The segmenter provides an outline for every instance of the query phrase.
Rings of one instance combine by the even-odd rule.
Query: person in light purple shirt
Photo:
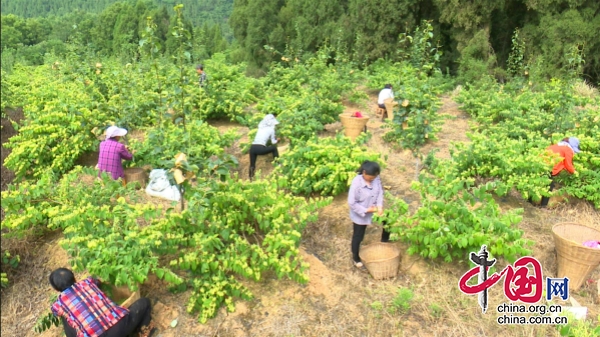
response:
[[[103,171],[111,174],[112,178],[116,180],[120,178],[124,178],[124,172],[122,164],[122,159],[127,160],[132,160],[133,156],[129,151],[124,144],[119,143],[120,138],[126,134],[128,130],[114,126],[110,126],[106,131],[106,140],[100,143],[99,157],[98,161],[99,177]]]
[[[360,245],[365,236],[366,227],[372,223],[372,219],[373,213],[377,212],[379,215],[383,215],[383,188],[379,177],[380,171],[380,167],[378,163],[370,161],[365,161],[358,170],[358,174],[352,181],[348,195],[348,202],[350,210],[350,218],[353,223],[353,233],[351,247],[353,257],[354,265],[359,268],[363,267],[359,254]],[[384,228],[381,241],[385,242],[389,241],[390,234]]]

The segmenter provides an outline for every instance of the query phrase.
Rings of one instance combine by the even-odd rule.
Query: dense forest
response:
[[[120,1],[118,0],[98,0],[94,1],[72,0],[1,0],[2,14],[14,14],[18,16],[29,18],[34,17],[63,16],[77,10],[85,12],[96,13],[100,13],[112,4]],[[221,23],[226,24],[228,18],[231,13],[233,6],[233,0],[151,0],[155,5],[167,7],[170,13],[173,13],[172,9],[175,4],[184,4],[184,15],[189,18],[190,22],[196,26],[200,26],[206,23],[212,24]]]
[[[594,0],[511,0],[497,1],[475,0],[414,0],[368,1],[259,0],[183,1],[183,19],[189,32],[191,60],[196,61],[226,50],[231,62],[248,62],[250,73],[260,74],[271,62],[287,58],[306,57],[326,44],[352,58],[358,65],[365,66],[380,58],[393,60],[402,59],[413,39],[428,39],[430,49],[438,51],[440,69],[445,73],[457,75],[460,82],[474,81],[484,74],[495,76],[501,82],[513,75],[516,69],[524,69],[532,76],[543,78],[558,77],[576,68],[587,81],[596,84],[600,77],[600,3]],[[67,41],[75,42],[100,55],[115,55],[129,61],[137,58],[139,41],[150,17],[157,26],[156,33],[161,46],[160,51],[168,56],[172,51],[172,37],[167,33],[175,15],[171,0],[151,1],[145,0],[116,2],[109,0],[90,2],[71,0],[44,1],[2,0],[2,68],[8,71],[16,61],[32,64],[42,64],[46,53],[65,54]],[[424,21],[430,22],[432,31],[425,30]]]

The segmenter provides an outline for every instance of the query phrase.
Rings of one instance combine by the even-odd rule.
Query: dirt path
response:
[[[188,293],[172,295],[160,281],[153,279],[142,287],[142,294],[162,304],[163,320],[167,323],[177,317],[178,323],[175,328],[163,328],[158,336],[167,337],[192,336],[439,336],[491,336],[506,333],[507,329],[496,324],[496,314],[481,315],[476,299],[461,294],[456,286],[458,278],[469,268],[466,264],[430,262],[405,254],[407,246],[398,244],[402,252],[401,271],[396,279],[375,281],[365,272],[357,270],[351,265],[350,248],[351,227],[347,216],[346,193],[334,198],[333,203],[320,211],[318,222],[308,226],[305,230],[301,247],[303,259],[310,263],[310,282],[304,286],[288,280],[277,280],[274,275],[266,275],[260,283],[245,282],[256,297],[251,301],[236,301],[236,312],[228,313],[222,308],[216,317],[203,326],[185,311]],[[58,246],[56,237],[50,237],[41,247],[32,261],[24,266],[10,288],[2,291],[2,334],[10,336],[33,336],[30,330],[34,320],[47,306],[49,291],[45,279],[50,270],[60,265],[67,265],[67,256]],[[549,276],[554,274],[553,244],[549,229],[552,223],[569,220],[596,227],[600,226],[600,215],[586,203],[575,202],[550,211],[540,211],[529,206],[515,195],[501,200],[501,208],[525,207],[525,212],[522,224],[526,237],[535,240],[534,255],[541,259]],[[382,175],[383,184],[391,186],[390,191],[408,202],[413,211],[419,206],[419,196],[410,189],[410,184],[417,174],[415,159],[409,151],[394,149],[382,139],[385,130],[366,102],[360,105],[346,104],[345,112],[364,111],[372,117],[368,124],[372,137],[366,146],[388,157]],[[467,142],[468,118],[449,97],[443,97],[440,113],[447,116],[437,141],[424,146],[424,154],[437,147],[439,158],[449,158],[449,147],[451,142]],[[248,129],[233,123],[220,121],[212,123],[222,131],[236,127],[241,137],[228,152],[238,158],[240,165],[237,173],[244,179],[247,175],[248,158],[241,151],[241,143],[247,140]],[[599,299],[592,284],[572,295],[590,310],[588,317],[598,315]],[[393,299],[399,288],[409,288],[415,296],[407,312],[397,311]],[[515,335],[556,335],[553,327],[513,327],[509,331]],[[364,245],[379,240],[381,229],[374,226],[368,229]],[[339,122],[328,125],[322,135],[329,136],[342,129]],[[490,293],[490,303],[507,302],[498,290]],[[270,173],[271,163],[259,159],[257,168],[265,174]],[[55,328],[43,335],[48,337],[61,335],[59,329]],[[594,279],[600,275],[596,270]]]

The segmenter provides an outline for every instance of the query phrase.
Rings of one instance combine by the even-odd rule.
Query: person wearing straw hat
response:
[[[547,148],[548,152],[558,156],[561,160],[557,163],[555,165],[550,173],[551,183],[549,187],[550,192],[554,189],[555,185],[554,179],[558,174],[564,170],[571,174],[575,174],[576,172],[573,163],[573,158],[575,154],[580,153],[579,145],[580,143],[579,139],[575,137],[566,137],[556,144],[552,145]],[[540,207],[547,207],[550,198],[546,196],[542,196]]]
[[[116,126],[110,126],[106,131],[106,139],[100,143],[99,157],[98,161],[99,177],[104,172],[110,173],[111,177],[116,180],[120,178],[124,178],[124,172],[122,164],[122,160],[132,160],[133,154],[129,151],[125,145],[120,143],[119,141],[121,137],[127,134],[127,130]]]
[[[51,307],[52,313],[62,321],[64,332],[67,337],[91,336],[116,337],[126,336],[138,330],[140,337],[150,337],[156,330],[154,324],[151,320],[151,300],[143,297],[132,303],[129,309],[120,306],[113,302],[99,287],[101,283],[98,279],[90,277],[77,282],[72,271],[66,268],[59,268],[50,273],[49,280],[51,287],[60,293]]]
[[[267,114],[259,124],[258,126],[258,130],[249,151],[250,157],[250,166],[249,177],[251,180],[254,176],[256,161],[258,155],[264,155],[272,153],[274,159],[279,156],[277,147],[275,145],[281,138],[276,138],[275,131],[275,126],[279,124],[279,122],[273,114]],[[268,146],[266,144],[270,141],[272,145]]]
[[[360,245],[364,237],[367,225],[371,225],[373,213],[383,214],[383,189],[379,175],[381,170],[378,163],[371,161],[364,161],[357,172],[358,174],[352,181],[348,194],[348,202],[350,210],[350,219],[353,223],[353,234],[351,244],[351,248],[354,266],[358,268],[364,267],[359,255]],[[384,227],[382,234],[381,241],[385,242],[389,241],[390,234]]]

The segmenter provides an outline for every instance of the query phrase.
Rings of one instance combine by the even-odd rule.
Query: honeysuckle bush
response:
[[[246,279],[259,281],[265,273],[273,273],[279,278],[288,278],[303,283],[309,279],[306,273],[307,264],[302,261],[299,252],[302,231],[309,222],[317,221],[318,209],[330,203],[332,198],[303,198],[284,193],[285,178],[251,181],[226,178],[224,182],[199,176],[197,184],[187,185],[187,208],[181,212],[140,202],[131,186],[126,187],[104,174],[101,179],[82,179],[83,175],[94,177],[98,173],[94,169],[77,167],[60,179],[41,179],[34,185],[27,182],[2,194],[2,205],[8,213],[1,226],[14,234],[27,232],[36,227],[63,230],[64,237],[60,244],[68,253],[72,267],[76,270],[84,270],[113,285],[126,285],[133,290],[146,281],[149,274],[154,274],[168,284],[173,291],[192,290],[187,305],[188,313],[197,313],[200,322],[205,323],[224,304],[230,312],[234,310],[234,298],[249,299],[252,295],[240,281]]]
[[[218,54],[206,61],[207,67],[215,68],[213,74],[209,74],[210,82],[208,88],[199,88],[194,67],[185,68],[182,74],[179,68],[165,59],[152,60],[123,64],[113,59],[93,56],[62,58],[45,65],[34,67],[18,66],[2,81],[10,84],[10,103],[16,107],[23,107],[25,119],[19,129],[19,134],[5,145],[13,150],[5,162],[6,167],[14,171],[18,180],[25,178],[38,178],[47,170],[60,174],[68,172],[83,153],[98,149],[98,137],[107,126],[115,124],[130,130],[153,126],[166,129],[169,124],[182,124],[186,121],[203,120],[209,117],[226,117],[230,119],[245,115],[247,107],[258,99],[256,95],[261,91],[260,81],[245,76],[242,71],[243,65],[230,65],[225,62],[223,55]]]
[[[496,178],[520,192],[523,197],[538,200],[542,197],[564,192],[592,202],[596,208],[600,207],[600,184],[598,179],[600,172],[597,134],[600,132],[600,115],[597,105],[598,98],[576,96],[568,82],[554,80],[542,86],[543,91],[535,91],[530,88],[509,89],[489,81],[482,82],[482,87],[475,86],[462,91],[458,98],[466,112],[472,115],[477,123],[474,132],[469,134],[471,142],[467,145],[458,145],[453,153],[453,157],[464,176],[488,178]],[[549,173],[556,162],[546,158],[546,148],[565,137],[578,137],[581,142],[580,147],[582,152],[574,156],[574,164],[578,175],[571,176],[563,174],[557,178],[563,183],[562,191],[548,192],[550,182]]]
[[[521,221],[523,209],[514,209],[502,212],[492,195],[494,191],[508,188],[500,182],[490,182],[476,186],[474,178],[462,178],[450,162],[442,161],[428,172],[421,172],[418,181],[412,183],[411,188],[421,195],[421,206],[413,213],[408,213],[406,204],[401,200],[396,200],[391,211],[396,217],[396,221],[387,224],[388,229],[409,245],[408,254],[417,254],[430,259],[442,258],[447,262],[464,259],[470,252],[479,250],[482,244],[487,245],[490,253],[495,256],[502,256],[512,263],[519,257],[531,253],[527,248],[533,242],[522,238],[523,232],[515,226]]]
[[[232,121],[239,119],[244,120],[250,112],[248,110],[249,106],[259,101],[263,96],[264,89],[261,81],[244,75],[246,66],[244,63],[236,64],[230,64],[226,62],[225,55],[221,53],[217,53],[204,62],[204,68],[207,74],[208,84],[203,88],[198,87],[198,78],[197,74],[193,73],[193,83],[197,88],[192,88],[190,92],[192,100],[197,103],[197,110],[192,114],[194,118],[206,119],[207,118],[226,118]]]
[[[506,138],[499,134],[492,138],[485,134],[474,132],[476,133],[467,133],[470,143],[456,143],[451,150],[451,156],[461,176],[465,178],[496,178],[520,192],[525,199],[532,197],[537,201],[543,196],[549,195],[548,187],[551,181],[548,174],[556,160],[549,157],[546,153],[547,140],[539,139],[532,141],[525,141],[521,139]],[[497,190],[496,194],[503,195],[510,190]]]
[[[61,62],[35,67],[16,67],[10,76],[14,81],[15,105],[23,107],[25,119],[18,128],[19,133],[10,139],[6,146],[13,149],[5,162],[6,167],[14,171],[18,180],[25,178],[38,178],[48,170],[58,174],[66,173],[72,168],[77,158],[85,152],[97,149],[98,139],[92,130],[102,130],[113,122],[128,127],[139,125],[150,120],[147,110],[143,81],[134,75],[127,67],[119,66],[113,62],[93,64],[76,64],[72,62]],[[129,116],[129,122],[124,120]],[[111,74],[105,76],[106,71]]]
[[[8,74],[1,68],[0,81],[0,111],[2,115],[2,118],[5,118],[5,113],[4,111],[6,107],[11,107],[13,104],[13,99],[14,99],[12,91],[12,83],[10,83],[7,77]]]
[[[421,146],[430,140],[433,141],[437,139],[436,134],[440,131],[443,121],[438,112],[441,102],[438,95],[442,93],[425,78],[422,82],[417,79],[411,81],[410,85],[402,85],[397,100],[398,105],[395,106],[393,120],[387,122],[385,126],[391,130],[384,134],[383,138],[403,148],[411,150],[414,154],[418,154]]]
[[[60,174],[67,172],[74,164],[76,160],[82,153],[96,148],[98,143],[95,135],[91,133],[92,129],[115,117],[109,113],[99,109],[99,103],[91,96],[87,94],[82,83],[65,80],[58,76],[46,73],[51,70],[40,67],[36,68],[17,68],[10,76],[21,77],[25,76],[31,78],[33,86],[29,87],[18,87],[17,94],[22,100],[15,104],[22,105],[25,119],[18,128],[19,133],[10,139],[4,146],[13,149],[3,164],[9,169],[15,172],[17,179],[28,178],[40,178],[43,173],[48,170]]]
[[[282,95],[287,92],[292,93],[298,92],[304,90],[309,90],[315,95],[322,98],[326,98],[334,102],[340,102],[343,97],[354,89],[356,83],[362,76],[356,64],[352,62],[348,56],[332,47],[327,45],[320,48],[316,53],[305,59],[292,56],[282,56],[282,62],[273,64],[264,79],[264,85],[270,91]]]
[[[171,161],[179,153],[186,153],[189,163],[199,165],[212,156],[218,156],[222,155],[227,147],[231,146],[238,136],[235,130],[230,130],[226,132],[222,133],[216,128],[200,120],[192,120],[184,127],[180,124],[176,125],[171,123],[167,123],[162,127],[153,127],[146,130],[146,135],[143,141],[132,139],[130,142],[130,148],[135,151],[134,157],[136,166],[148,164],[155,168],[162,167],[167,161]]]
[[[163,232],[171,233],[168,239],[179,240],[177,245],[169,245],[174,249],[170,253],[178,252],[179,258],[170,261],[171,266],[187,270],[194,276],[194,280],[187,285],[193,289],[187,308],[188,312],[200,311],[199,321],[203,323],[215,314],[217,309],[224,303],[231,312],[235,309],[232,300],[236,297],[249,298],[250,293],[233,275],[258,281],[265,272],[272,272],[279,278],[285,277],[303,283],[309,279],[305,272],[308,265],[300,260],[298,248],[302,231],[308,222],[316,221],[318,215],[317,209],[325,206],[331,202],[331,198],[306,199],[281,192],[285,186],[284,179],[273,179],[268,181],[258,180],[252,182],[237,180],[229,180],[217,184],[204,204],[190,202],[188,209],[179,215],[174,214],[172,220],[164,223]]]
[[[257,113],[244,119],[238,119],[241,123],[250,127],[249,139],[253,139],[256,132],[256,127],[264,115],[271,113],[276,115],[281,124],[277,126],[278,135],[289,140],[293,147],[295,143],[305,141],[313,137],[320,131],[324,130],[325,125],[339,120],[339,116],[343,111],[342,98],[351,95],[361,74],[349,60],[343,55],[333,56],[333,49],[324,47],[315,54],[305,60],[298,59],[292,56],[282,56],[285,62],[274,64],[267,75],[262,79],[265,90],[263,98],[256,106]]]
[[[367,86],[374,90],[381,90],[387,82],[392,85],[396,103],[393,120],[388,120],[385,127],[391,129],[384,135],[384,139],[399,147],[411,150],[416,157],[420,155],[420,147],[428,141],[436,141],[436,134],[441,130],[442,119],[438,112],[441,103],[440,96],[448,88],[447,84],[451,82],[444,78],[431,61],[425,62],[427,65],[416,62],[420,65],[415,67],[414,62],[405,61],[392,63],[386,60],[377,60],[366,69],[367,77]],[[423,66],[429,70],[421,68]]]
[[[248,119],[247,124],[251,129],[248,135],[249,140],[253,140],[256,134],[258,125],[267,113],[275,113],[280,124],[276,128],[276,135],[290,142],[292,146],[303,143],[325,129],[325,125],[334,122],[338,119],[338,115],[343,112],[343,107],[340,103],[335,103],[327,99],[322,99],[314,95],[307,91],[302,91],[296,95],[268,98],[257,105],[257,108],[264,113],[257,113]],[[247,143],[245,149],[249,148],[250,143]]]
[[[489,80],[481,81],[481,86],[477,85],[471,86],[466,90],[462,90],[457,98],[463,109],[473,117],[477,123],[477,129],[492,134],[500,133],[512,138],[525,138],[533,132],[537,133],[541,137],[549,139],[554,133],[562,134],[578,128],[579,121],[586,118],[591,113],[592,109],[576,108],[590,106],[593,102],[590,98],[577,96],[568,83],[560,80],[554,80],[542,85],[540,91],[536,91],[529,87],[516,90],[511,89],[510,85],[503,86]]]
[[[279,158],[273,174],[281,174],[286,178],[285,187],[295,194],[304,195],[310,195],[314,193],[333,196],[348,190],[351,182],[360,166],[366,160],[377,161],[381,166],[385,166],[380,154],[369,150],[363,144],[368,140],[369,134],[360,135],[355,141],[338,133],[336,137],[314,138],[283,153]]]

